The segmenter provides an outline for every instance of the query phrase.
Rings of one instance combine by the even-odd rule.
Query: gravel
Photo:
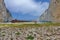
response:
[[[24,28],[12,27],[8,27],[0,28],[0,40],[60,40],[60,26],[50,26],[48,27],[33,27],[35,28],[29,27]]]

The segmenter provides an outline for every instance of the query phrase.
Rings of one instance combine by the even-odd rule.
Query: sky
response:
[[[14,19],[21,20],[36,20],[48,9],[50,0],[4,0],[6,7],[10,12],[10,13]]]

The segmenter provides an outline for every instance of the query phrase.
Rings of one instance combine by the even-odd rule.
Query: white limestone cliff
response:
[[[8,12],[6,11],[8,11],[5,6],[4,0],[0,0],[0,22],[5,22],[10,21],[11,17],[10,13]]]
[[[50,0],[50,5],[46,12],[47,12],[47,14],[45,13],[41,14],[43,15],[43,20],[49,21],[56,22],[60,22],[60,0]],[[42,20],[41,18],[40,16],[40,20]],[[45,14],[47,15],[44,15]],[[47,18],[47,19],[46,20],[46,18]]]

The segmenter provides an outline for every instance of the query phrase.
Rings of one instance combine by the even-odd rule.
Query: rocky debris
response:
[[[0,28],[0,40],[30,40],[28,39],[33,40],[60,40],[60,26],[52,26],[48,27],[38,27],[30,28],[32,27],[22,28],[16,28],[18,27],[14,28],[12,27]]]

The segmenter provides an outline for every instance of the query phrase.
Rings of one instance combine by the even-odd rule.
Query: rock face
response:
[[[0,0],[0,22],[6,22],[10,20],[11,16],[5,6],[4,1],[5,0]]]
[[[52,21],[52,18],[50,13],[47,13],[50,11],[46,10],[40,17],[40,22],[48,22]]]
[[[46,20],[46,21],[52,21],[52,22],[60,22],[60,0],[52,0],[50,1],[50,6],[49,6],[49,9],[46,11],[47,12],[47,14],[45,13],[43,14],[44,17],[43,17],[43,20]],[[45,16],[44,14],[46,14]],[[39,19],[42,20],[42,19]],[[47,16],[48,15],[48,16]],[[41,18],[41,17],[40,17]],[[47,19],[46,19],[47,18]]]

